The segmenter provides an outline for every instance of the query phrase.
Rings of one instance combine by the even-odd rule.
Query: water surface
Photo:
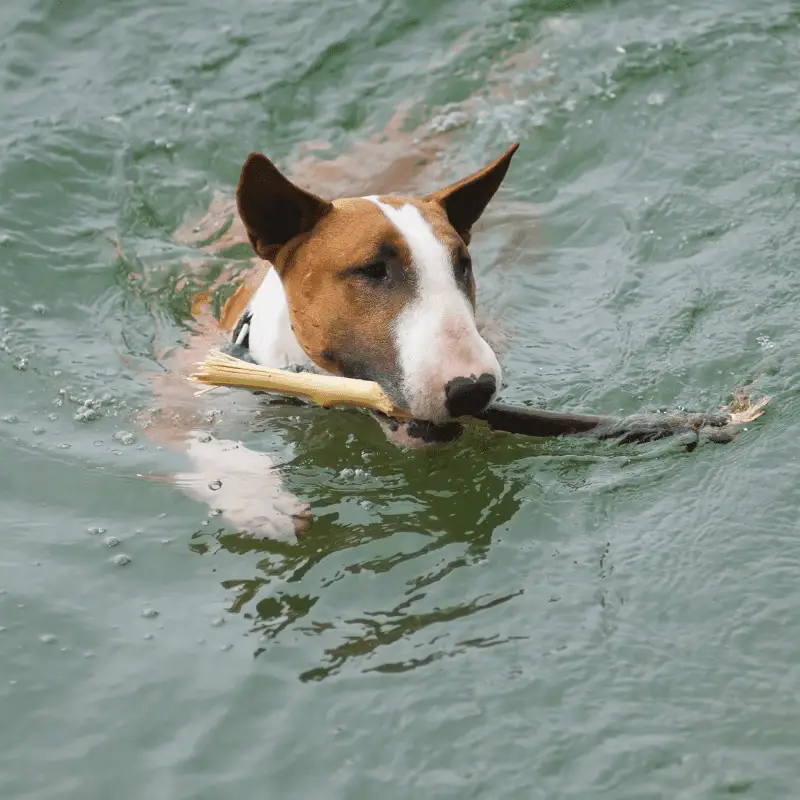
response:
[[[800,148],[800,16],[794,2],[454,2],[181,2],[20,0],[0,7],[0,386],[0,716],[0,795],[4,798],[410,798],[791,798],[800,792],[798,462],[800,438],[797,197]],[[173,233],[201,216],[216,195],[230,196],[246,153],[256,149],[299,170],[305,142],[327,141],[322,159],[354,153],[370,133],[383,131],[402,105],[408,141],[430,124],[449,131],[437,174],[451,181],[489,161],[517,138],[523,144],[474,244],[481,310],[505,332],[506,399],[599,414],[682,408],[714,410],[752,379],[774,406],[732,446],[620,448],[472,435],[441,454],[406,454],[391,447],[367,417],[309,409],[266,409],[254,416],[244,401],[208,400],[224,411],[207,423],[215,437],[240,441],[278,462],[287,489],[312,506],[314,526],[301,542],[254,540],[160,476],[191,469],[185,453],[154,440],[140,424],[154,410],[153,383],[166,352],[186,341],[191,295],[247,258],[246,248],[209,256]],[[379,147],[357,160],[367,177],[384,168]]]

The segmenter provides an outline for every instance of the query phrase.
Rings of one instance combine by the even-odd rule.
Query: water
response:
[[[0,8],[3,113],[0,117],[0,593],[0,796],[4,798],[409,798],[791,798],[800,790],[798,464],[800,430],[797,231],[800,16],[792,2],[493,2],[173,3],[24,0]],[[141,423],[157,416],[154,383],[169,351],[187,339],[191,295],[216,280],[227,297],[248,249],[209,253],[173,234],[202,216],[216,195],[229,197],[247,152],[264,150],[318,192],[355,190],[414,148],[426,124],[445,133],[441,153],[416,188],[428,189],[478,168],[518,137],[523,144],[474,244],[481,308],[505,333],[506,398],[580,411],[631,413],[645,409],[713,410],[749,381],[774,398],[770,411],[731,446],[614,448],[473,435],[440,454],[401,453],[361,415],[292,408],[250,410],[244,399],[207,398],[208,434],[243,443],[280,466],[285,489],[311,505],[313,525],[301,541],[249,539],[204,501],[231,486],[223,466],[201,485],[185,452]],[[315,155],[344,164],[344,176],[307,166],[305,144]],[[401,105],[403,124],[382,144],[363,143],[390,124]],[[194,495],[161,478],[177,472]]]

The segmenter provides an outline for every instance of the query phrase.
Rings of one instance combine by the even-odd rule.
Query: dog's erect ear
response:
[[[451,224],[468,245],[469,244],[471,228],[480,217],[505,177],[512,157],[520,145],[518,141],[510,146],[506,152],[497,159],[482,169],[467,177],[427,196],[425,200],[436,202],[443,207]]]
[[[236,193],[238,211],[243,222],[254,250],[263,259],[273,261],[282,246],[298,235],[309,231],[333,207],[330,203],[294,185],[263,154],[251,153],[242,169]]]

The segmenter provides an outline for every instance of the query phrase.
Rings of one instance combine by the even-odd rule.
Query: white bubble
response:
[[[75,421],[80,422],[90,422],[99,419],[102,415],[100,411],[95,408],[88,406],[86,406],[79,409],[74,416]]]
[[[136,443],[136,438],[134,434],[128,431],[117,431],[112,438],[116,441],[124,445],[130,445]]]

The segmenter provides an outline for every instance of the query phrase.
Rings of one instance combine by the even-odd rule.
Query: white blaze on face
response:
[[[413,299],[398,316],[393,327],[405,392],[412,416],[434,422],[445,422],[449,417],[445,404],[445,386],[454,378],[476,378],[484,374],[493,375],[499,388],[501,380],[501,369],[494,353],[478,332],[472,308],[467,298],[457,284],[450,252],[436,236],[433,229],[416,207],[410,204],[396,208],[373,197],[366,198],[379,207],[407,242],[412,258],[411,267],[416,277],[416,291]]]

